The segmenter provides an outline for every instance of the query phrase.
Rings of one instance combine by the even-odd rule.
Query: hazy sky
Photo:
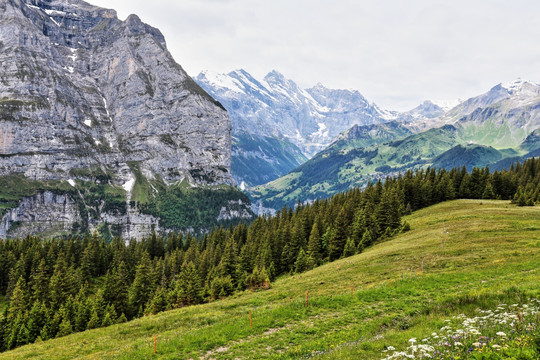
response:
[[[134,12],[145,22],[160,29],[164,33],[170,52],[191,76],[197,75],[201,70],[224,72],[242,68],[260,78],[274,68],[306,88],[320,82],[329,87],[357,89],[369,100],[384,108],[392,110],[409,110],[426,99],[464,99],[484,92],[496,84],[520,77],[540,83],[540,28],[538,24],[540,1],[532,0],[341,0],[86,0],[96,5],[116,9],[121,20]]]

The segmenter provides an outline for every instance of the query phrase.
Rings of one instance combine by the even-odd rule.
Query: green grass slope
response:
[[[540,296],[540,207],[516,207],[504,201],[484,201],[460,200],[440,204],[417,212],[405,218],[412,230],[370,248],[361,254],[325,265],[307,273],[279,278],[270,290],[244,293],[218,302],[185,308],[140,319],[128,323],[90,331],[27,346],[0,355],[0,359],[148,359],[153,357],[163,359],[279,359],[287,358],[348,359],[379,359],[384,346],[406,347],[409,337],[421,338],[440,328],[448,317],[460,313],[470,314],[476,308],[491,308],[502,302],[510,304],[525,301],[527,296]],[[157,355],[153,355],[154,334],[158,334]],[[305,307],[305,292],[309,290],[309,305]],[[249,324],[249,311],[252,315],[252,329]],[[418,274],[423,262],[424,274]]]

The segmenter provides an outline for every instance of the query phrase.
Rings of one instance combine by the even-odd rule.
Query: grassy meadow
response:
[[[266,291],[246,292],[212,303],[184,308],[138,319],[127,323],[89,331],[26,346],[0,354],[0,359],[187,359],[352,359],[380,359],[386,346],[406,349],[410,338],[423,338],[444,326],[444,320],[461,313],[471,316],[476,308],[491,309],[502,303],[522,303],[533,297],[540,297],[540,207],[517,207],[505,201],[458,200],[426,208],[404,218],[411,226],[411,230],[367,249],[361,254],[331,263],[302,274],[281,277]],[[154,355],[154,337],[157,333],[157,354]],[[309,290],[309,296],[306,308],[306,295]]]

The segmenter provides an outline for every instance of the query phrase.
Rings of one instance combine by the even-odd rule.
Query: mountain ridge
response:
[[[431,166],[452,167],[463,164],[470,170],[475,166],[493,165],[498,169],[509,161],[521,161],[535,155],[540,143],[536,137],[540,128],[540,85],[519,79],[507,85],[498,84],[485,93],[462,102],[442,115],[429,117],[430,110],[440,111],[430,102],[426,102],[416,109],[402,115],[398,124],[406,130],[400,133],[393,133],[394,138],[389,138],[378,141],[368,137],[367,142],[364,134],[382,133],[385,125],[357,126],[341,134],[335,142],[308,161],[281,178],[249,190],[252,201],[257,202],[262,209],[269,208],[279,209],[284,204],[293,205],[299,201],[309,201],[345,190],[351,186],[363,186],[369,181],[383,180],[388,176],[395,176],[407,170]],[[420,109],[427,110],[423,117],[414,118],[414,112]]]

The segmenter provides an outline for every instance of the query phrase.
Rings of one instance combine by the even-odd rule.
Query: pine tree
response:
[[[232,294],[234,290],[234,287],[230,276],[225,277],[221,276],[217,276],[211,281],[210,288],[210,295],[212,299],[224,298]]]
[[[299,253],[294,265],[294,269],[295,273],[300,273],[306,271],[308,268],[308,257],[306,253],[303,249],[300,249]]]
[[[0,353],[6,350],[6,345],[5,347],[6,342],[7,326],[8,326],[6,316],[7,315],[5,312],[2,314],[0,314]]]
[[[230,276],[234,284],[236,284],[236,265],[237,261],[236,250],[236,244],[232,235],[227,241],[219,264],[217,269],[219,276],[225,277]]]
[[[307,256],[308,254],[308,267],[311,268],[318,266],[322,260],[321,247],[322,249],[322,243],[317,222],[314,222],[309,238]]]
[[[94,329],[100,327],[102,320],[101,320],[97,311],[98,310],[93,310],[89,321],[87,325],[87,328],[90,329]]]
[[[60,253],[54,268],[54,272],[50,280],[49,286],[50,302],[50,307],[53,309],[58,309],[64,303],[68,296],[71,287],[70,282],[66,261],[63,253]]]
[[[147,307],[146,306],[145,314],[156,314],[164,311],[168,309],[169,304],[168,303],[165,289],[160,287],[155,293],[154,297],[152,299],[149,303]]]
[[[17,282],[14,289],[10,300],[7,319],[11,322],[18,317],[23,318],[26,311],[28,302],[27,298],[26,289],[26,284],[22,275]]]
[[[61,337],[69,335],[73,333],[73,329],[70,321],[68,320],[70,319],[63,319],[61,323],[60,322],[59,330],[56,336],[59,337]]]
[[[328,254],[330,261],[333,261],[340,258],[342,256],[345,245],[347,238],[347,231],[345,221],[345,211],[343,208],[335,220],[333,228],[331,230],[330,235],[328,239]]]
[[[28,329],[24,323],[19,329],[19,331],[17,335],[17,346],[20,346],[28,344],[30,342],[29,339],[29,333]]]
[[[35,301],[44,302],[48,300],[48,286],[49,280],[48,269],[46,261],[42,258],[37,269],[32,276],[30,284],[32,291],[32,300]]]
[[[106,313],[101,324],[101,327],[107,327],[115,324],[112,320],[110,315],[108,314],[110,313]]]
[[[127,322],[128,321],[124,313],[123,312],[120,316],[119,318],[118,316],[117,322],[118,324]]]
[[[42,329],[45,324],[46,319],[46,315],[43,309],[43,304],[36,300],[33,305],[28,315],[27,327],[29,334],[29,342],[31,343],[35,341],[40,335]]]
[[[187,264],[183,264],[175,287],[176,297],[176,306],[184,306],[202,303],[202,289],[197,270],[192,262]]]
[[[129,302],[132,314],[137,314],[146,304],[153,295],[154,285],[152,278],[152,265],[148,255],[145,251],[137,268],[135,278],[129,290]]]
[[[493,186],[490,180],[486,184],[485,188],[482,195],[482,199],[495,199],[496,197]]]
[[[87,329],[92,314],[92,310],[90,301],[87,297],[83,299],[79,299],[78,305],[75,317],[74,330],[77,331],[83,331]]]
[[[15,287],[17,283],[22,277],[23,281],[25,278],[25,266],[23,258],[20,258],[16,263],[14,267],[10,269],[9,274],[9,280],[6,292],[6,297],[9,298],[11,297]]]
[[[343,257],[348,257],[356,254],[357,249],[352,238],[349,237],[347,240],[343,253]]]
[[[364,248],[370,246],[374,242],[374,238],[371,231],[370,230],[366,230],[363,235],[362,238],[361,242],[358,244],[357,249],[358,252],[362,252]]]

